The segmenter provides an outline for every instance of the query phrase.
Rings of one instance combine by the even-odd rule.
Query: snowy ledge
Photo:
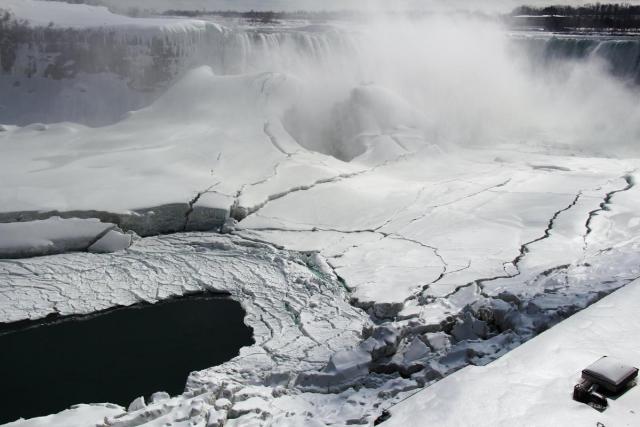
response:
[[[113,224],[101,222],[97,219],[80,219],[76,218],[64,219],[57,217],[51,217],[44,220],[8,223],[0,223],[0,258],[18,258],[47,255],[75,251],[86,251],[96,253],[114,252],[128,248],[133,243],[134,235],[124,233]]]
[[[391,409],[392,417],[383,426],[434,425],[445,427],[469,425],[484,426],[540,425],[551,426],[583,425],[628,426],[640,424],[640,389],[636,386],[616,400],[610,400],[610,407],[602,413],[571,399],[571,393],[582,369],[604,355],[613,356],[634,366],[640,365],[640,314],[637,309],[637,303],[640,299],[640,281],[637,280],[561,323],[487,366],[469,366],[418,393]]]

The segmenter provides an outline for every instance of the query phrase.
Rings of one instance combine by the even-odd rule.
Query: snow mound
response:
[[[222,226],[245,189],[251,191],[256,204],[263,202],[274,191],[285,192],[302,183],[331,178],[353,168],[304,150],[283,129],[279,119],[298,94],[298,80],[280,73],[265,73],[233,76],[216,76],[210,67],[204,66],[190,71],[175,86],[148,108],[132,113],[124,120],[114,125],[101,128],[89,128],[67,122],[44,126],[10,127],[0,134],[1,161],[0,178],[5,185],[0,190],[0,222],[45,219],[50,216],[96,217],[142,235],[189,230],[210,230]]]

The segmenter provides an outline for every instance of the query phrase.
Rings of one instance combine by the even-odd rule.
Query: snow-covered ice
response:
[[[173,231],[210,229],[222,224],[235,200],[243,197],[245,188],[261,187],[261,194],[252,193],[258,205],[271,195],[265,191],[283,192],[325,179],[333,179],[336,174],[351,173],[359,168],[316,153],[304,151],[288,137],[274,119],[286,108],[288,99],[296,94],[296,79],[280,74],[267,74],[226,77],[215,76],[208,66],[194,70],[149,108],[134,113],[127,119],[115,125],[96,129],[68,123],[55,124],[36,129],[32,126],[10,129],[0,135],[4,161],[0,176],[4,184],[0,192],[3,203],[1,217],[9,221],[43,218],[42,212],[53,212],[61,216],[95,216],[143,235]],[[278,176],[276,186],[266,184],[274,175]],[[81,175],[91,179],[78,179]]]

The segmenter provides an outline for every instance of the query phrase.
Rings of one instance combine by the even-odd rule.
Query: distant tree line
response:
[[[581,30],[626,32],[633,31],[640,31],[640,5],[634,5],[627,3],[596,3],[577,6],[564,5],[546,6],[520,6],[502,17],[508,24],[516,28],[531,27],[541,28],[548,31],[572,31]],[[302,19],[321,22],[339,19],[356,20],[364,15],[362,11],[346,10],[318,11],[248,11],[218,10],[170,9],[161,14],[168,16],[197,17],[216,16],[226,18],[239,18],[258,23],[272,23],[281,20]],[[151,16],[155,14],[155,10],[141,9],[134,6],[122,6],[116,7],[101,0],[46,0],[50,1],[62,1],[75,4],[82,3],[86,4],[107,6],[113,12],[136,17]],[[429,11],[415,11],[407,16],[418,19],[423,16],[429,15]]]
[[[106,6],[106,4],[101,0],[44,0],[47,1],[51,1],[64,2],[72,4],[84,4],[93,5]]]
[[[19,40],[23,39],[28,32],[28,26],[25,20],[18,21],[9,11],[0,9],[0,72],[9,72],[13,66],[17,56],[16,47]]]
[[[280,20],[303,19],[315,21],[326,21],[338,19],[342,19],[355,18],[359,13],[355,11],[286,11],[258,11],[252,10],[243,12],[228,10],[224,11],[190,10],[180,10],[172,9],[164,12],[163,15],[170,16],[196,17],[215,16],[226,18],[237,18],[246,19],[253,22],[267,23],[276,22]]]
[[[540,7],[522,6],[515,9],[506,17],[513,26],[540,26],[549,31],[570,31],[583,29],[601,31],[607,30],[620,31],[640,31],[640,5],[633,5],[626,3],[614,3],[606,4],[596,3],[579,6],[570,6],[564,5]]]
[[[10,11],[0,9],[0,74],[20,75],[30,78],[35,76],[56,79],[71,78],[80,73],[94,74],[105,72],[112,73],[126,80],[128,85],[136,90],[151,91],[168,83],[175,77],[176,64],[189,52],[184,51],[179,43],[174,43],[162,34],[152,35],[146,38],[132,33],[125,37],[115,29],[107,27],[74,28],[58,27],[51,23],[47,25],[32,25],[26,20],[17,18]],[[148,60],[141,65],[139,59],[142,56]]]

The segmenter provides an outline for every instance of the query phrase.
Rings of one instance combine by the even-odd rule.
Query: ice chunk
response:
[[[411,342],[405,351],[403,355],[404,363],[407,364],[423,358],[429,354],[429,349],[423,341],[416,337]]]
[[[156,403],[170,398],[170,395],[166,392],[159,391],[152,394],[150,398],[150,402],[152,403]]]
[[[253,397],[239,402],[237,402],[229,411],[229,417],[233,418],[237,418],[250,413],[254,413],[258,414],[267,413],[269,405],[265,400],[259,397]]]
[[[295,383],[304,389],[311,390],[337,390],[349,388],[355,379],[368,374],[369,370],[369,366],[372,360],[371,354],[365,349],[359,347],[354,349],[338,351],[332,355],[328,364],[323,371],[314,371],[301,373]]]
[[[109,231],[103,236],[88,248],[88,252],[99,253],[108,253],[126,249],[132,244],[132,235],[123,233],[119,230],[114,230]]]
[[[458,322],[452,329],[452,334],[457,341],[468,340],[472,340],[486,337],[488,330],[486,322],[476,319],[471,313],[467,312],[464,315],[462,322]]]
[[[214,403],[214,407],[218,410],[229,410],[233,405],[231,401],[225,398],[218,398]]]
[[[345,350],[336,352],[331,358],[326,369],[327,372],[331,372],[339,375],[345,377],[353,378],[368,373],[368,366],[372,359],[369,353],[358,348],[359,349]]]
[[[45,220],[0,224],[0,258],[15,258],[53,254],[71,251],[85,251],[99,235],[114,227],[114,224],[103,223],[95,219],[63,219],[56,216]]]
[[[443,332],[436,332],[430,333],[425,334],[426,341],[433,351],[447,351],[451,346],[451,341],[449,335]]]
[[[146,406],[145,400],[143,396],[140,396],[132,401],[128,407],[127,412],[132,412],[140,410],[145,408]]]

